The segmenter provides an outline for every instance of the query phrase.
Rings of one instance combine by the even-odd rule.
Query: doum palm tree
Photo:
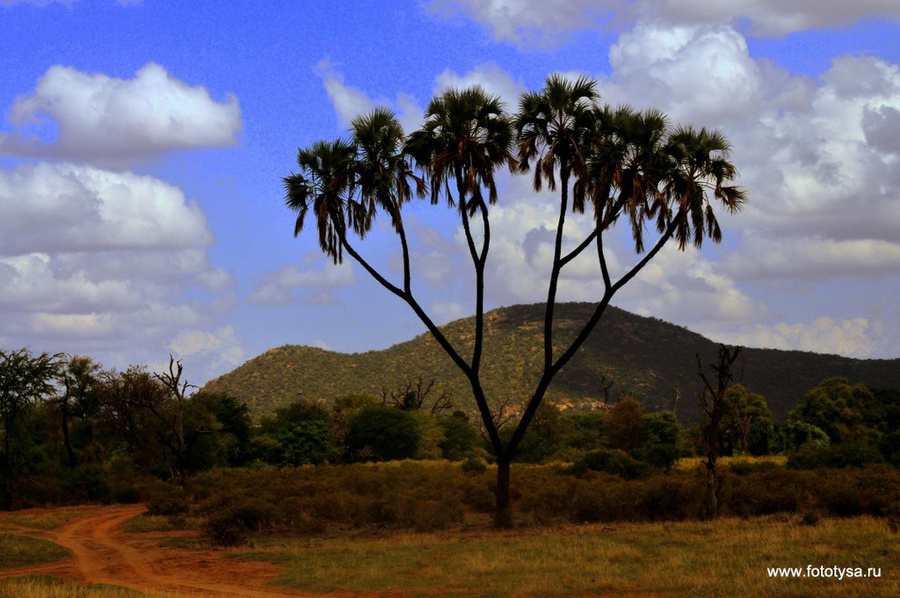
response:
[[[406,137],[393,114],[382,108],[353,121],[351,141],[318,142],[297,154],[301,173],[284,178],[287,206],[297,212],[294,235],[301,231],[307,211],[314,210],[321,250],[339,264],[345,251],[387,290],[406,301],[469,382],[497,464],[495,525],[511,525],[510,464],[554,377],[568,363],[595,328],[611,299],[674,237],[678,248],[699,247],[707,237],[718,243],[722,235],[712,204],[718,200],[729,212],[739,211],[745,199],[742,189],[729,184],[738,174],[728,159],[729,145],[719,132],[687,127],[671,128],[662,112],[602,107],[594,80],[550,75],[542,91],[523,94],[515,117],[507,117],[499,100],[477,87],[446,91],[428,103],[423,127]],[[489,209],[498,199],[496,171],[505,166],[518,173],[534,168],[533,189],[559,191],[558,213],[544,324],[544,359],[539,381],[508,441],[502,441],[497,416],[491,408],[482,386],[481,363],[484,339],[484,276],[491,239]],[[429,196],[432,204],[446,203],[458,212],[475,273],[475,327],[471,359],[466,359],[433,322],[413,293],[409,249],[401,209],[414,195]],[[553,316],[562,269],[595,245],[603,292],[591,315],[573,341],[553,349]],[[347,237],[350,230],[363,239],[380,210],[387,214],[399,239],[403,265],[403,282],[392,283],[361,256]],[[634,241],[635,262],[614,280],[608,266],[603,234],[626,218]],[[586,237],[565,253],[564,232],[570,210],[578,214],[589,210],[592,224]],[[656,231],[655,241],[644,247],[648,227]]]

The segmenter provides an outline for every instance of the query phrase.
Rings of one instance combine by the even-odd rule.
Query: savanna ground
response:
[[[829,595],[900,596],[900,538],[889,519],[864,516],[809,520],[800,515],[782,514],[748,518],[725,517],[714,522],[613,522],[579,525],[527,526],[508,532],[493,531],[484,516],[468,513],[462,526],[433,533],[333,526],[314,535],[268,533],[254,536],[249,545],[224,549],[211,547],[188,518],[174,525],[170,518],[146,516],[141,504],[11,512],[0,516],[0,596],[20,597],[249,596],[317,595],[344,596],[817,596]],[[766,570],[771,567],[801,567],[805,572],[807,566],[880,568],[880,578],[772,578]]]

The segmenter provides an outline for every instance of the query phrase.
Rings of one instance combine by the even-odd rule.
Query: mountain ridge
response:
[[[651,317],[639,316],[609,305],[601,321],[571,362],[561,370],[548,391],[548,399],[563,407],[590,408],[607,398],[601,388],[611,381],[610,401],[627,394],[638,398],[647,409],[673,409],[684,422],[696,421],[700,414],[696,394],[700,388],[696,359],[698,353],[705,368],[715,360],[718,344],[686,328]],[[367,393],[378,397],[410,380],[435,378],[435,388],[449,392],[458,408],[474,409],[468,382],[428,332],[385,349],[354,353],[341,353],[314,347],[287,345],[269,350],[205,385],[204,390],[229,393],[246,402],[256,420],[297,399],[329,402],[347,394]],[[861,360],[837,355],[773,349],[745,348],[733,371],[736,381],[765,396],[777,421],[783,421],[787,412],[803,400],[804,394],[823,379],[837,375],[875,387],[900,387],[900,359]],[[543,303],[500,307],[485,314],[485,345],[482,370],[485,394],[497,404],[518,405],[529,397],[537,383],[543,358]],[[570,343],[596,306],[588,303],[558,303],[554,327],[555,357]],[[469,316],[440,327],[465,358],[469,356],[473,342],[474,318]]]

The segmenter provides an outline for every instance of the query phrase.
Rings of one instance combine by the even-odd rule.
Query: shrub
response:
[[[177,487],[168,487],[168,489],[164,488],[158,488],[152,492],[147,501],[148,514],[162,516],[179,516],[184,515],[190,511],[190,504],[183,490]]]
[[[787,465],[792,469],[813,469],[818,467],[837,468],[855,467],[860,468],[870,464],[880,463],[884,460],[880,451],[871,444],[853,441],[848,441],[820,448],[810,445],[805,446],[789,457]]]
[[[67,470],[63,477],[63,488],[69,495],[77,501],[85,501],[108,503],[112,497],[112,490],[105,477],[102,467],[95,464],[86,464],[74,469]]]
[[[271,528],[274,518],[275,510],[272,504],[258,498],[236,497],[231,500],[213,507],[206,520],[201,527],[202,532],[214,543],[225,546],[231,546],[243,543],[250,532],[258,532]]]
[[[639,461],[620,451],[600,449],[589,453],[573,465],[570,472],[580,477],[590,470],[618,475],[627,480],[647,478],[651,472],[651,467],[646,463]]]
[[[135,486],[127,486],[122,488],[117,489],[115,493],[115,502],[122,504],[134,504],[140,502],[141,498],[141,493]]]
[[[464,473],[477,475],[481,475],[487,471],[487,462],[481,458],[474,458],[469,458],[462,462],[459,469]]]

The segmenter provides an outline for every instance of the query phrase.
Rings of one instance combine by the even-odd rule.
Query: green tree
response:
[[[670,411],[661,411],[643,415],[643,423],[645,443],[643,448],[635,452],[635,456],[640,459],[662,468],[668,473],[681,454],[681,441],[684,431],[674,412]]]
[[[92,422],[88,421],[99,413],[100,403],[101,366],[87,356],[76,355],[70,357],[65,361],[60,374],[62,389],[55,402],[59,408],[60,423],[68,466],[73,467],[77,465],[78,460],[70,438],[73,426],[73,418],[79,420],[90,428]],[[93,436],[90,429],[88,435]]]
[[[61,369],[61,356],[44,353],[37,356],[32,355],[28,349],[9,351],[0,349],[0,440],[0,509],[7,510],[11,508],[13,500],[12,487],[21,472],[26,446],[30,441],[23,429],[23,421],[37,404],[53,395],[56,390],[54,383]]]
[[[236,398],[224,393],[200,391],[191,396],[186,402],[184,420],[185,436],[189,444],[188,455],[188,470],[192,473],[209,469],[213,467],[240,466],[245,464],[248,459],[251,424],[248,406]]]
[[[406,137],[391,114],[384,111],[353,121],[353,141],[317,142],[297,153],[301,172],[284,178],[287,206],[298,213],[293,232],[298,235],[311,208],[315,215],[320,247],[337,264],[346,252],[387,290],[406,302],[469,382],[492,451],[497,462],[496,526],[511,526],[510,493],[510,464],[554,377],[568,363],[595,328],[612,298],[673,238],[681,250],[689,243],[699,247],[707,236],[717,242],[722,237],[711,202],[717,199],[728,211],[737,212],[745,199],[742,190],[729,184],[737,175],[728,159],[729,145],[719,132],[685,127],[670,129],[661,113],[601,110],[597,105],[596,85],[585,78],[572,82],[558,75],[548,77],[543,91],[523,96],[518,116],[509,118],[499,101],[479,88],[446,91],[429,103],[422,128]],[[537,180],[555,186],[555,171],[560,171],[560,203],[544,328],[544,358],[539,379],[511,436],[501,437],[498,423],[501,413],[487,400],[481,380],[484,327],[484,283],[491,238],[489,206],[499,201],[495,173],[502,166],[525,171],[534,160]],[[444,202],[457,210],[474,272],[475,316],[470,348],[454,347],[437,327],[413,293],[409,250],[401,207],[422,187],[412,176],[408,158],[422,171],[433,204]],[[574,339],[562,344],[553,340],[553,323],[558,281],[563,269],[591,246],[595,246],[603,289],[594,311]],[[377,211],[386,212],[398,237],[403,279],[396,284],[375,269],[353,246],[349,230],[361,238],[370,230]],[[624,217],[634,239],[637,258],[616,281],[610,274],[604,247],[604,233]],[[568,252],[562,250],[568,212],[583,212],[590,205],[593,211],[587,236]],[[652,222],[659,236],[645,251],[644,229]],[[373,180],[373,164],[383,176]]]
[[[641,447],[645,444],[645,438],[644,409],[637,400],[631,397],[622,397],[609,411],[603,421],[603,433],[605,442],[609,448],[630,452]]]
[[[476,429],[471,423],[467,414],[461,411],[455,411],[450,416],[439,418],[438,422],[443,430],[444,438],[440,444],[443,458],[453,461],[463,460],[476,456],[482,440]]]
[[[150,404],[162,405],[167,399],[167,392],[164,386],[143,367],[132,366],[123,372],[107,372],[102,376],[99,390],[100,398],[99,428],[103,443],[111,453],[127,456],[139,471],[163,477],[168,471],[165,447],[161,445],[159,438],[163,432],[160,422],[145,405]]]
[[[877,428],[879,417],[874,395],[868,387],[862,384],[851,385],[848,379],[837,377],[824,380],[806,394],[804,402],[793,410],[789,416],[813,425],[826,432],[832,444],[836,444],[849,440],[868,442],[875,441],[881,436]]]
[[[774,420],[765,398],[759,394],[753,393],[746,387],[740,384],[734,384],[728,388],[724,397],[723,414],[724,424],[720,454],[732,455],[736,447],[740,454],[751,454],[756,456],[770,454],[775,437]]]
[[[333,436],[331,428],[327,421],[319,419],[300,421],[288,432],[282,434],[277,438],[282,450],[281,464],[295,466],[307,464],[319,464],[327,462],[334,458],[336,451],[333,441]]]
[[[408,411],[375,405],[363,408],[354,415],[343,443],[351,461],[387,461],[413,458],[418,450],[420,439],[418,426],[414,415]]]

